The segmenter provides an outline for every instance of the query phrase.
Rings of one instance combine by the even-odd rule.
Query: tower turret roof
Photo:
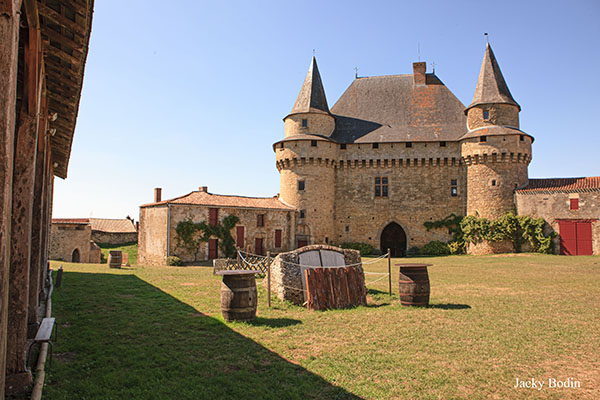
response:
[[[477,105],[484,104],[509,104],[514,105],[521,109],[519,104],[514,100],[506,83],[491,47],[488,42],[485,52],[474,96],[472,102],[465,111]]]
[[[311,62],[311,64],[304,82],[293,108],[290,114],[314,112],[329,114],[329,110],[320,74],[317,65],[316,59],[313,55]]]

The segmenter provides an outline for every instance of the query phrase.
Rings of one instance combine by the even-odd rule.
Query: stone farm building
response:
[[[290,250],[307,244],[355,242],[369,243],[383,252],[389,247],[395,256],[405,255],[408,248],[423,245],[433,240],[447,241],[451,239],[447,231],[440,229],[427,231],[424,222],[440,220],[451,214],[472,215],[493,219],[515,209],[519,214],[544,217],[563,239],[558,247],[563,254],[600,254],[599,202],[600,182],[598,178],[546,179],[528,179],[528,166],[532,158],[533,136],[520,129],[519,116],[521,108],[511,94],[489,43],[485,51],[472,102],[466,108],[434,73],[426,73],[426,62],[413,63],[413,74],[356,78],[330,110],[314,56],[308,73],[292,110],[284,119],[284,138],[273,145],[280,178],[280,194],[277,198],[260,200],[240,197],[240,201],[264,201],[272,205],[253,212],[275,221],[283,211],[287,216],[285,223],[270,226],[271,232],[264,231],[266,249],[273,251]],[[174,220],[167,217],[165,205],[177,200],[141,206],[140,219],[140,252],[142,259],[164,262],[165,256],[176,251],[169,240],[174,234]],[[189,216],[199,221],[208,217],[211,207],[222,214],[230,211],[207,201],[197,205],[197,211]],[[273,229],[281,230],[286,239],[280,248],[273,246]],[[193,191],[191,197],[216,198],[224,197]],[[164,214],[160,223],[157,217],[147,224],[149,212]],[[207,249],[201,249],[200,257],[215,258]],[[149,242],[160,243],[160,250],[148,247]],[[244,245],[253,238],[244,230]],[[508,250],[491,247],[485,251]]]
[[[86,218],[82,219],[52,219],[50,250],[50,259],[74,262],[101,263],[101,251],[98,244],[110,244],[114,245],[137,242],[137,232],[133,221],[129,219],[113,219]]]

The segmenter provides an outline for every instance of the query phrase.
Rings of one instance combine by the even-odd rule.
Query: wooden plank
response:
[[[55,317],[49,317],[43,319],[34,340],[40,342],[46,342],[50,340],[50,339],[55,322]]]
[[[86,27],[83,26],[71,20],[47,6],[47,4],[39,3],[40,14],[57,24],[72,31],[74,33],[78,34],[83,37],[86,37]]]

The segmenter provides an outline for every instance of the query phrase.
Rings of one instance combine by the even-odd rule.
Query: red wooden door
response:
[[[577,237],[576,224],[572,221],[568,221],[559,221],[560,245],[560,254],[565,255],[577,255]]]
[[[244,226],[237,226],[236,229],[236,246],[242,249],[244,248],[244,232],[245,234]]]
[[[307,240],[298,240],[298,248],[300,248],[308,245],[308,244]]]
[[[282,230],[278,229],[276,229],[275,232],[275,246],[276,248],[280,248],[282,244]]]
[[[592,255],[592,226],[591,222],[587,221],[576,221],[577,247],[577,255]]]
[[[263,255],[263,238],[256,238],[255,241],[255,254],[259,255]]]
[[[209,259],[214,259],[218,258],[218,239],[209,239]]]

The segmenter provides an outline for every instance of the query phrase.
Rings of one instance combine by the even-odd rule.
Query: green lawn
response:
[[[527,399],[534,398],[563,399],[600,398],[600,363],[597,350],[600,344],[600,257],[567,257],[523,254],[502,256],[458,256],[418,259],[435,265],[430,268],[431,308],[402,308],[396,294],[389,299],[386,279],[369,285],[368,306],[347,310],[315,312],[274,300],[272,309],[266,307],[266,292],[259,287],[258,319],[251,323],[224,323],[220,313],[220,279],[205,267],[136,267],[114,271],[103,265],[61,263],[65,270],[62,287],[53,292],[53,313],[60,328],[53,367],[47,371],[44,399],[326,399]],[[582,388],[558,389],[547,388],[548,378],[580,380]],[[546,381],[542,390],[514,388],[517,378]],[[384,261],[366,266],[367,271],[387,271]],[[398,269],[393,268],[393,290],[397,293]],[[367,274],[367,283],[381,277]]]
[[[101,249],[103,255],[106,260],[108,260],[109,250],[120,250],[124,253],[127,253],[129,258],[129,264],[133,265],[137,264],[137,258],[138,246],[136,241],[131,243],[121,244],[116,245],[114,244],[97,244]]]

